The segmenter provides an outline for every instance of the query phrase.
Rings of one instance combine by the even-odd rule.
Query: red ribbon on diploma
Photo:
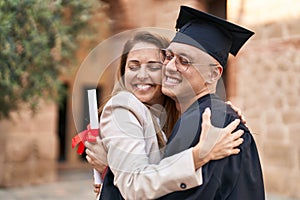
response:
[[[84,151],[85,145],[84,147],[84,142],[87,141],[91,142],[95,142],[97,140],[94,138],[89,138],[88,136],[90,135],[96,137],[99,135],[99,129],[89,129],[81,132],[74,137],[72,139],[72,148],[74,148],[78,143],[78,146],[77,153],[81,155]]]

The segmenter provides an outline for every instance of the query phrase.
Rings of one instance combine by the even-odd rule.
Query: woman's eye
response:
[[[135,71],[139,70],[140,66],[138,65],[129,65],[128,67],[131,71]]]

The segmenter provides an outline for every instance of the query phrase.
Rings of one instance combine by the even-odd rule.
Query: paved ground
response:
[[[62,173],[60,173],[59,179],[56,183],[51,183],[43,184],[35,186],[30,186],[6,189],[0,188],[0,199],[3,200],[56,200],[60,199],[65,200],[95,200],[95,196],[93,192],[92,181],[92,171],[88,169],[82,170],[65,171]],[[267,200],[300,200],[298,199],[288,198],[270,194],[267,195]]]
[[[92,179],[92,170],[83,169],[85,170],[62,171],[64,172],[59,174],[59,179],[57,182],[41,184],[40,185],[32,186],[20,187],[4,189],[5,188],[0,188],[0,200],[56,200],[60,199],[65,200],[95,200],[95,196],[93,192]]]

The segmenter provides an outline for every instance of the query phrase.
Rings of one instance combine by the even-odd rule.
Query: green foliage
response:
[[[12,111],[17,111],[22,107],[28,107],[34,112],[41,98],[55,100],[59,100],[63,93],[61,80],[58,78],[62,70],[71,66],[77,66],[71,62],[77,59],[72,58],[77,47],[77,39],[84,29],[88,29],[88,21],[96,7],[100,5],[100,1],[94,0],[85,1],[69,0],[1,0],[0,3],[0,119],[5,118],[9,118]]]

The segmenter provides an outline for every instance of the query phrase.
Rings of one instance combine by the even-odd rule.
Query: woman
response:
[[[224,134],[210,147],[205,147],[205,141],[209,139],[208,131],[209,126],[203,129],[199,143],[194,147],[170,157],[161,160],[162,153],[167,139],[178,116],[174,103],[171,99],[162,94],[161,89],[162,70],[161,49],[168,46],[168,42],[164,39],[146,32],[137,33],[134,38],[125,44],[118,73],[118,83],[114,91],[113,95],[103,108],[100,120],[100,133],[102,140],[107,152],[107,158],[110,169],[114,176],[113,182],[118,188],[124,199],[154,199],[174,191],[189,189],[193,187],[201,185],[202,181],[201,166],[211,160],[219,159],[240,152],[235,147],[242,143],[241,132],[240,130],[231,135],[231,131],[238,125],[239,121],[233,122],[229,128],[222,129],[226,131],[231,128],[228,134]],[[104,187],[101,195],[107,195],[106,185],[104,181]],[[92,163],[89,150],[87,150],[87,160]],[[212,149],[207,154],[200,156],[202,151]],[[209,113],[207,110],[204,115],[209,119]],[[86,144],[87,148],[92,148],[91,144]],[[228,143],[235,148],[227,147]],[[114,200],[116,197],[109,196]],[[182,186],[184,182],[185,187]]]

